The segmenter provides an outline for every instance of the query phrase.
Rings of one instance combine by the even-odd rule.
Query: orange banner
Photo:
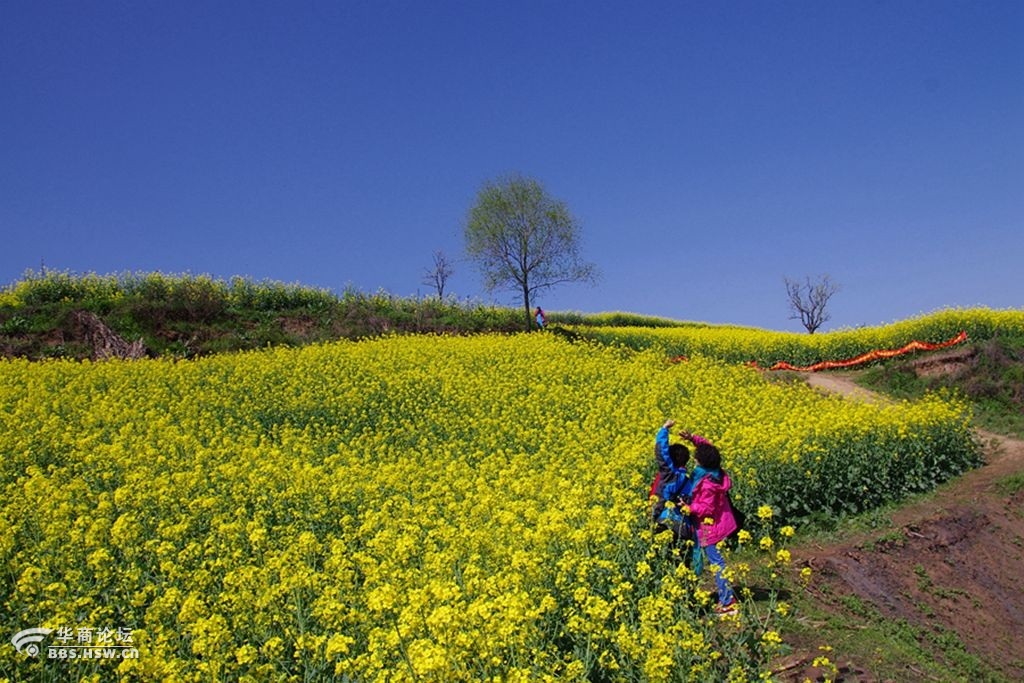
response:
[[[967,341],[967,335],[965,331],[961,331],[957,336],[945,342],[935,343],[913,341],[898,349],[888,350],[873,350],[850,359],[835,361],[823,361],[807,366],[794,366],[788,363],[779,361],[767,370],[788,370],[802,372],[814,372],[822,370],[850,367],[876,360],[889,358],[915,351],[931,351],[949,347]],[[754,367],[759,367],[755,361],[749,364]]]

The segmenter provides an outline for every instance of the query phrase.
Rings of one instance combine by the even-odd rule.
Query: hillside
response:
[[[227,281],[201,276],[148,273],[102,276],[47,272],[30,274],[0,292],[0,355],[7,357],[95,359],[110,357],[166,356],[188,358],[277,346],[298,346],[339,339],[353,339],[397,332],[421,333],[452,332],[512,331],[522,326],[520,312],[469,302],[438,298],[404,299],[384,292],[366,293],[348,289],[339,296],[326,290],[275,282],[254,282],[240,277]]]
[[[814,488],[814,515],[805,519],[792,552],[796,569],[810,568],[815,579],[807,590],[795,583],[785,599],[796,607],[796,629],[785,633],[789,648],[773,667],[781,680],[896,681],[1020,680],[1024,675],[1024,653],[1015,635],[1023,625],[1024,527],[1024,338],[1024,312],[950,311],[887,326],[811,336],[660,320],[625,314],[551,314],[553,335],[496,335],[486,343],[520,342],[548,349],[530,363],[552,362],[551,353],[598,349],[609,354],[587,384],[587,398],[566,402],[562,423],[575,424],[584,407],[604,422],[625,400],[598,405],[592,383],[608,379],[610,361],[634,356],[618,351],[627,346],[655,359],[655,372],[701,365],[704,359],[668,364],[694,355],[725,360],[730,372],[753,375],[739,364],[755,361],[764,368],[783,358],[804,364],[900,347],[914,339],[950,346],[942,351],[908,353],[849,372],[764,372],[775,390],[775,383],[805,382],[824,391],[841,393],[853,402],[919,398],[926,392],[955,393],[971,405],[985,464],[905,503],[884,495],[885,506],[862,512],[879,502],[861,490],[825,511],[825,489]],[[460,302],[347,292],[341,296],[298,286],[155,275],[101,278],[46,274],[0,291],[0,352],[8,357],[86,359],[160,357],[167,359],[208,357],[196,363],[142,363],[187,375],[215,363],[268,363],[297,349],[228,356],[219,352],[307,345],[311,356],[334,353],[326,341],[369,337],[434,346],[436,341],[419,335],[519,331],[520,311]],[[338,387],[355,373],[346,370],[312,405],[285,406],[318,382],[299,383],[291,393],[279,390],[284,377],[319,377],[323,371],[295,373],[289,360],[286,374],[257,388],[266,393],[250,423],[274,436],[302,424],[315,432],[352,423],[348,406],[325,409],[325,401],[340,401]],[[453,373],[421,369],[425,346],[409,367],[410,400],[389,405],[398,372],[357,395],[374,403],[362,418],[387,408],[393,424],[409,422],[417,401],[439,395],[421,388]],[[140,364],[12,363],[17,368],[135,372]],[[882,469],[895,462],[889,449],[866,448],[859,458],[839,457],[844,464]],[[788,512],[778,499],[786,481],[777,477],[764,494],[781,514]],[[564,382],[581,382],[581,373],[557,362],[547,372],[565,372]],[[761,420],[753,420],[756,448],[770,443]],[[777,401],[755,400],[741,411],[727,403],[724,413],[733,416]],[[931,456],[951,439],[937,439],[914,452]],[[480,362],[490,373],[501,353],[480,352]],[[423,431],[402,430],[403,448],[424,437]],[[817,661],[822,642],[830,644],[831,665]],[[833,424],[861,424],[841,414],[823,421]],[[133,421],[139,401],[126,403],[124,420]],[[560,337],[591,339],[599,344],[562,344]],[[956,419],[964,444],[972,445],[963,418]],[[617,428],[638,423],[638,415],[613,421]],[[428,410],[425,425],[451,410]],[[726,395],[752,396],[740,383]],[[949,471],[930,478],[927,486],[949,479]],[[480,402],[484,409],[504,402],[504,397]],[[240,408],[237,399],[224,407],[232,415]],[[446,341],[475,342],[477,337],[460,336]],[[53,414],[51,404],[43,403],[39,415]],[[632,373],[624,387],[640,387]],[[511,391],[521,399],[536,389]],[[481,389],[470,392],[475,410]],[[664,405],[678,405],[679,390]],[[438,431],[448,445],[452,430]],[[128,388],[164,386],[157,381]],[[646,387],[665,384],[648,377]],[[536,421],[553,411],[550,402]],[[567,399],[562,390],[548,399]],[[382,432],[377,424],[366,435]]]
[[[24,278],[0,290],[0,357],[98,359],[113,357],[156,357],[195,358],[223,352],[252,350],[275,346],[300,346],[342,339],[357,339],[397,333],[427,334],[510,333],[526,329],[523,310],[452,297],[399,297],[383,291],[368,293],[349,288],[339,295],[324,289],[270,281],[255,282],[238,276],[227,281],[206,276],[135,273],[116,275],[84,275],[47,271],[26,274]],[[549,321],[556,325],[666,327],[703,325],[620,312],[593,314],[554,312]]]
[[[792,551],[797,564],[813,568],[816,577],[808,594],[798,601],[804,609],[802,637],[794,638],[794,653],[777,663],[776,673],[786,681],[821,680],[818,676],[831,675],[835,681],[866,683],[870,681],[1011,681],[1024,679],[1024,643],[1019,636],[1024,627],[1024,475],[1024,441],[979,430],[978,435],[984,444],[985,465],[941,486],[937,491],[844,525],[845,532],[806,541]],[[855,400],[888,400],[857,385],[852,374],[818,374],[805,377],[810,384]],[[813,649],[823,638],[833,646],[838,670],[832,673],[811,665],[818,652]],[[949,364],[948,374],[964,373],[963,362]]]

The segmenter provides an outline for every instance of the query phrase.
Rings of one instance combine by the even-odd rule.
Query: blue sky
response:
[[[457,262],[448,289],[461,297],[519,305],[513,293],[486,294],[473,263],[462,261],[464,219],[482,182],[516,172],[535,178],[569,207],[582,226],[583,253],[603,274],[597,286],[565,285],[538,300],[547,310],[626,311],[683,319],[800,331],[787,308],[783,278],[828,274],[843,287],[832,299],[829,329],[886,323],[951,306],[1024,307],[1024,3],[1012,1],[575,2],[571,1],[65,2],[0,0],[0,284],[41,266],[76,272],[190,272],[414,295],[432,291],[421,282],[436,249]]]

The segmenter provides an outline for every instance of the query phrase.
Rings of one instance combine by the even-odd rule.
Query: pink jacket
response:
[[[694,486],[690,506],[690,511],[698,532],[700,546],[705,547],[722,541],[737,529],[737,523],[727,496],[732,484],[728,474],[720,469],[721,478],[719,479],[709,473],[700,478]]]

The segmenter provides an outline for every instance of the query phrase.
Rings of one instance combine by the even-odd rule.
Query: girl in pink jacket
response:
[[[698,530],[698,542],[708,560],[712,564],[718,592],[719,603],[715,610],[722,615],[734,614],[737,610],[736,600],[729,582],[724,576],[725,562],[716,544],[725,539],[737,529],[737,523],[727,494],[732,485],[731,479],[721,467],[721,456],[716,447],[706,442],[696,443],[694,457],[698,464],[692,475],[693,484],[690,511],[695,526]]]

